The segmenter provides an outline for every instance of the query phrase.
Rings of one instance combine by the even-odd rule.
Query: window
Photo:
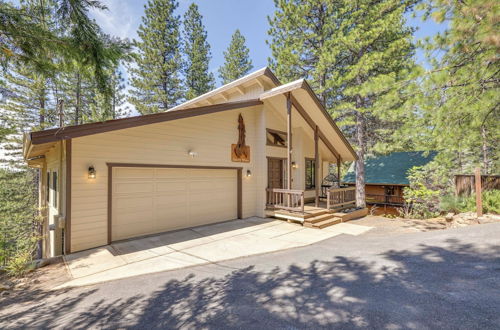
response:
[[[286,141],[287,139],[287,135],[285,132],[269,129],[266,130],[266,135],[267,145],[271,146],[286,147],[287,145]]]
[[[52,177],[52,188],[53,194],[52,205],[55,207],[57,207],[57,193],[58,181],[57,172],[53,172]]]
[[[46,179],[46,202],[49,203],[50,197],[50,183],[51,185],[50,176],[50,172],[47,172]]]
[[[305,189],[314,189],[316,185],[315,161],[314,159],[307,159],[306,157],[305,162]]]

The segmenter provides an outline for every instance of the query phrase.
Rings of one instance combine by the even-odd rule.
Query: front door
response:
[[[284,188],[283,171],[283,160],[279,158],[268,158],[268,188]]]

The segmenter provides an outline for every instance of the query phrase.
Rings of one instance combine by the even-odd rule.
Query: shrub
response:
[[[440,213],[439,204],[441,197],[450,193],[451,184],[448,177],[448,173],[444,166],[436,162],[430,162],[424,166],[414,167],[407,173],[410,182],[410,186],[404,189],[404,198],[411,206],[411,210],[409,216],[413,218],[431,218],[436,216]]]
[[[482,196],[483,198],[483,212],[488,213],[500,214],[500,190],[497,189],[489,191],[485,191]]]
[[[446,195],[441,198],[439,205],[439,208],[441,212],[449,212],[458,213],[470,211],[468,203],[468,200],[471,198],[466,198],[458,196],[452,195]]]
[[[446,195],[442,197],[440,201],[439,206],[441,212],[452,212],[456,213],[469,212],[476,212],[476,198],[474,194],[469,196],[464,197],[452,195]],[[482,195],[483,213],[489,213],[500,214],[500,190],[496,189],[498,190],[484,191]]]
[[[22,274],[27,266],[28,267],[37,249],[37,243],[40,238],[40,231],[41,219],[38,215],[37,204],[36,176],[34,171],[28,169],[15,171],[4,169],[0,169],[0,265],[4,266],[9,273],[15,275]]]

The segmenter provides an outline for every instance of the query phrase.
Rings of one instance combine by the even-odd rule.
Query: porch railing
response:
[[[304,190],[294,190],[271,188],[266,189],[267,193],[267,205],[275,208],[289,211],[298,212],[304,213]]]
[[[327,209],[346,208],[344,207],[355,206],[355,193],[356,187],[349,187],[347,188],[337,188],[331,189],[327,191]]]
[[[367,194],[366,194],[366,202],[372,204],[393,204],[400,205],[404,204],[404,199],[402,196],[390,195]]]

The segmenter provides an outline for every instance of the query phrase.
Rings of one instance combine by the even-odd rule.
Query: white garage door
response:
[[[190,169],[168,168],[113,167],[112,186],[112,241],[139,236],[228,220],[237,218],[237,171],[229,169]]]

